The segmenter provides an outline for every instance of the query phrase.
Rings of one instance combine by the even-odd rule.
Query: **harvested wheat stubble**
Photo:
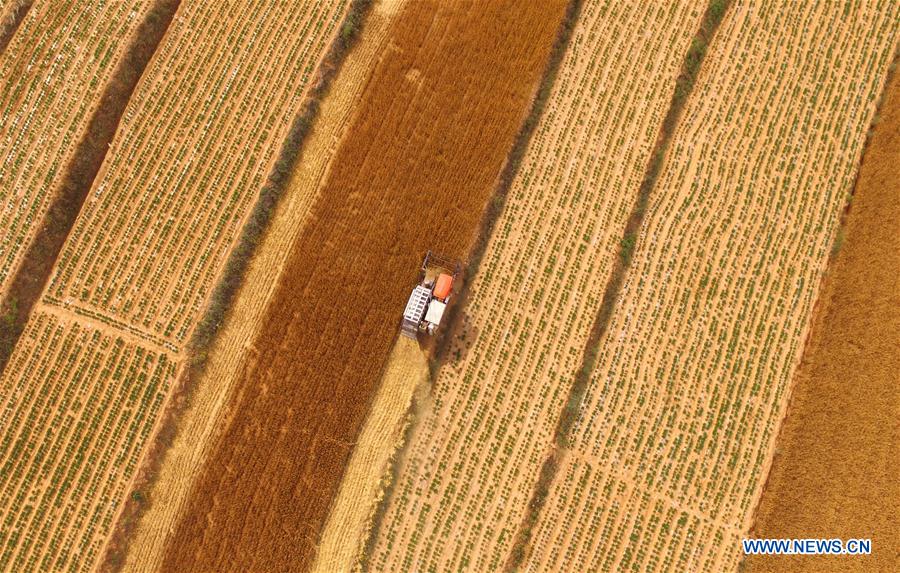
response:
[[[614,264],[619,242],[667,108],[681,60],[703,12],[687,0],[665,6],[593,1],[585,2],[547,105],[472,284],[463,329],[452,340],[449,363],[443,366],[433,388],[434,406],[414,433],[370,563],[373,570],[501,570],[506,562],[547,449],[551,446],[559,412],[573,382],[605,285]]]
[[[183,357],[182,348],[206,303],[206,297],[251,202],[255,199],[313,76],[313,70],[329,45],[348,2],[260,3],[193,2],[185,0],[131,99],[109,153],[57,263],[54,276],[29,319],[24,340],[17,345],[0,380],[0,393],[12,414],[0,426],[5,461],[20,459],[21,473],[0,473],[0,503],[7,540],[0,565],[15,572],[58,565],[73,570],[94,569],[143,453]],[[89,331],[93,339],[120,341],[126,352],[167,366],[148,375],[137,361],[110,369],[108,359],[98,352],[76,368],[59,366],[60,344]],[[111,393],[109,410],[93,411],[87,423],[104,429],[85,436],[83,426],[60,432],[55,417],[91,413],[76,393],[86,380]],[[89,484],[77,513],[63,504],[72,478]],[[37,536],[25,535],[20,529],[51,496]],[[18,406],[22,391],[42,397],[27,407]],[[128,403],[151,391],[153,408]],[[141,430],[120,421],[140,415]],[[45,327],[49,315],[60,326]],[[37,472],[41,479],[22,479]],[[127,463],[118,462],[127,451]]]
[[[226,405],[250,358],[257,352],[252,345],[291,245],[301,231],[314,200],[324,183],[338,144],[350,123],[355,106],[387,41],[390,22],[403,2],[399,0],[377,1],[366,19],[360,39],[348,56],[322,104],[317,118],[304,144],[302,156],[267,231],[259,245],[251,262],[244,282],[206,360],[206,367],[191,396],[189,406],[178,422],[179,431],[148,494],[151,504],[141,519],[133,537],[128,544],[124,571],[155,571],[159,569],[168,538],[174,531],[185,502],[218,430],[226,425],[223,418],[228,415]]]
[[[234,417],[209,460],[167,554],[164,570],[252,569],[274,571],[309,565],[332,498],[369,406],[398,326],[398,318],[425,251],[431,247],[450,254],[465,253],[539,79],[565,4],[509,2],[417,2],[408,4],[396,19],[390,43],[360,102],[360,111],[331,168],[329,179],[289,257],[256,344],[259,353],[241,384],[242,391],[231,404]]]
[[[900,4],[886,2],[837,7],[813,1],[769,4],[735,2],[719,28],[673,140],[649,206],[617,305],[599,349],[598,361],[566,454],[539,520],[527,571],[553,570],[574,563],[582,570],[725,571],[735,568],[784,406],[785,390],[798,360],[818,287],[895,41]]]
[[[4,295],[25,251],[39,228],[52,198],[93,112],[134,31],[153,2],[149,0],[118,2],[108,6],[98,6],[106,3],[71,1],[37,1],[17,30],[15,39],[0,56],[0,144],[0,299]]]
[[[880,107],[882,111],[864,155],[838,255],[829,266],[810,339],[797,374],[768,482],[763,492],[752,537],[793,538],[871,538],[872,556],[850,558],[769,556],[749,557],[747,572],[900,571],[897,522],[900,511],[900,482],[896,463],[900,456],[900,353],[896,347],[900,338],[900,75],[895,71]]]
[[[385,488],[389,486],[391,461],[401,444],[414,394],[425,392],[429,374],[427,358],[416,341],[400,336],[391,352],[384,375],[374,399],[364,426],[357,441],[325,524],[312,571],[323,573],[348,572],[358,568],[361,555],[376,509]]]

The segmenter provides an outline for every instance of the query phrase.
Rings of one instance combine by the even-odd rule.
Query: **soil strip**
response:
[[[606,331],[627,272],[630,267],[637,236],[642,224],[650,194],[661,171],[665,156],[684,106],[693,88],[708,46],[730,4],[730,0],[712,0],[706,10],[700,26],[690,45],[677,80],[669,109],[662,123],[658,137],[638,193],[637,200],[628,218],[620,245],[618,257],[604,291],[601,304],[585,346],[581,366],[577,372],[554,434],[554,442],[542,466],[522,522],[513,543],[513,548],[504,569],[508,572],[518,570],[528,554],[533,527],[536,523],[569,443],[569,433],[576,420],[598,356],[600,342]]]
[[[29,317],[51,274],[60,251],[70,232],[104,160],[119,123],[134,90],[146,67],[161,41],[179,5],[181,0],[157,0],[150,9],[138,28],[109,82],[65,171],[61,185],[51,202],[41,227],[26,250],[21,263],[11,280],[5,299],[0,302],[0,371],[4,369]]]

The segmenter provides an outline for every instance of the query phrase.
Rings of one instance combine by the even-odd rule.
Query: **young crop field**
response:
[[[390,24],[405,0],[378,0],[373,6],[365,21],[360,38],[348,56],[327,95],[304,145],[301,158],[248,268],[246,276],[206,361],[206,367],[195,384],[188,407],[178,421],[178,431],[148,495],[150,500],[164,499],[166,503],[152,503],[141,519],[127,548],[125,571],[155,571],[159,569],[169,537],[174,531],[188,496],[219,430],[226,425],[227,404],[243,373],[258,351],[253,345],[291,245],[303,228],[311,208],[325,183],[338,144],[350,125],[356,105],[389,38]]]
[[[143,0],[135,2],[67,1],[38,1],[20,25],[16,38],[0,55],[0,206],[0,300],[4,296],[23,255],[41,224],[54,193],[58,190],[65,169],[82,137],[93,110],[98,104],[104,88],[132,35],[152,2]],[[11,7],[19,2],[5,2]]]
[[[0,439],[11,451],[0,479],[5,542],[0,570],[64,569],[75,571],[95,568],[176,375],[185,359],[185,342],[197,324],[234,239],[273,165],[289,128],[315,76],[314,71],[335,34],[348,2],[263,3],[239,10],[232,4],[185,1],[131,98],[107,157],[57,262],[55,271],[0,379],[5,410]],[[95,390],[105,396],[102,409],[86,402]]]
[[[332,0],[327,2],[265,3],[237,10],[231,4],[185,1],[124,116],[117,137],[59,259],[43,301],[126,331],[177,352],[188,338],[248,210],[274,164],[276,155],[348,0]]]
[[[242,390],[228,406],[233,415],[204,468],[166,554],[163,570],[286,570],[309,566],[332,500],[378,384],[397,329],[397,319],[424,254],[430,247],[449,254],[465,254],[540,78],[565,8],[563,1],[549,2],[410,2],[395,19],[388,45],[366,87],[356,116],[331,165],[328,180],[288,258],[254,346],[256,356],[237,384]]]
[[[3,376],[0,386],[0,428],[4,429],[0,441],[0,520],[0,570],[17,572],[57,570],[90,571],[98,557],[116,511],[168,389],[174,379],[176,366],[167,352],[148,349],[134,340],[49,312],[40,312],[32,317],[6,370],[16,374]]]
[[[896,568],[899,553],[896,516],[900,515],[900,482],[897,477],[900,437],[898,420],[900,356],[896,345],[900,337],[900,171],[900,76],[896,70],[880,106],[881,116],[865,152],[841,244],[825,280],[815,322],[795,382],[768,482],[761,496],[753,537],[800,538],[821,531],[845,539],[859,537],[872,538],[872,555],[862,558],[758,556],[749,558],[747,572],[889,571]]]
[[[809,328],[809,319],[845,202],[853,185],[861,150],[897,39],[900,6],[888,1],[839,6],[811,1],[774,4],[765,8],[751,2],[734,2],[717,33],[676,132],[637,239],[632,261],[608,328],[567,450],[539,518],[524,569],[530,571],[556,570],[564,565],[594,571],[730,570],[739,563],[741,537],[747,532],[784,409],[789,385]]]
[[[372,570],[455,570],[496,571],[504,568],[565,400],[575,376],[603,291],[614,264],[620,240],[668,106],[684,54],[703,13],[690,1],[653,6],[638,2],[589,1],[584,3],[545,110],[471,285],[463,326],[452,341],[449,362],[441,369],[433,388],[433,406],[413,435],[370,561]]]

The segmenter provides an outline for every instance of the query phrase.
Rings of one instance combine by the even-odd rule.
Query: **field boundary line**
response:
[[[242,284],[254,254],[290,181],[294,166],[301,156],[305,142],[318,115],[321,101],[328,93],[347,56],[355,45],[374,0],[351,0],[346,14],[329,48],[317,66],[317,79],[311,86],[285,138],[271,170],[242,228],[238,239],[232,248],[207,303],[206,309],[186,346],[180,370],[139,467],[127,489],[129,493],[114,521],[98,570],[107,573],[118,573],[125,565],[125,548],[150,502],[144,494],[151,489],[179,429],[178,424],[183,413],[189,408],[193,391],[206,367],[208,354]]]
[[[111,76],[79,142],[65,169],[62,181],[54,193],[39,229],[25,250],[20,263],[13,273],[8,289],[0,303],[0,373],[4,370],[36,302],[40,299],[54,269],[62,248],[69,236],[83,204],[104,161],[112,140],[133,93],[169,27],[181,0],[156,0],[134,32],[122,57]]]
[[[8,45],[11,41],[21,24],[27,16],[33,4],[33,0],[20,0],[11,5],[7,14],[0,14],[0,18],[4,18],[0,22],[0,55],[2,55]]]
[[[848,216],[852,208],[852,200],[856,193],[863,164],[864,164],[886,99],[893,82],[898,82],[896,89],[900,89],[900,77],[897,73],[897,69],[900,65],[900,45],[895,45],[893,55],[884,78],[884,83],[875,106],[875,110],[869,125],[854,178],[839,219],[833,245],[817,288],[816,300],[813,306],[809,320],[811,326],[807,332],[798,360],[801,365],[811,348],[812,336],[821,328],[820,321],[824,318],[825,302],[822,297],[826,292],[826,287],[830,280],[831,272],[843,241]],[[780,416],[771,451],[767,452],[763,470],[764,474],[747,521],[741,531],[753,534],[757,523],[758,513],[762,498],[768,486],[776,456],[775,453],[781,442],[786,420],[790,414],[794,392],[798,382],[799,368],[792,377],[789,385],[782,415]]]
[[[541,78],[535,91],[531,108],[525,117],[504,163],[494,192],[490,198],[465,264],[462,285],[457,296],[457,302],[446,311],[446,326],[442,328],[434,345],[434,352],[429,361],[428,392],[446,358],[452,333],[457,329],[466,307],[471,279],[477,272],[497,222],[504,211],[506,198],[518,172],[520,165],[542,116],[577,23],[583,0],[570,0],[558,30]],[[421,421],[422,406],[415,397],[407,412],[407,427],[392,457],[381,498],[372,511],[372,522],[355,571],[368,572],[370,555],[376,544],[379,533],[395,490],[401,462],[405,458],[412,435]]]
[[[510,554],[504,567],[505,573],[518,570],[530,551],[531,534],[543,507],[562,460],[563,454],[568,450],[570,430],[576,420],[598,356],[600,342],[604,336],[617,302],[627,272],[631,265],[636,238],[642,224],[648,201],[663,166],[668,148],[685,104],[693,89],[709,44],[731,4],[731,0],[711,0],[707,6],[701,23],[684,58],[667,113],[663,120],[632,210],[629,215],[619,247],[619,252],[602,297],[600,305],[584,349],[581,365],[566,399],[554,433],[554,440],[547,453],[528,503],[524,517],[515,536]]]
[[[75,322],[79,324],[105,333],[114,338],[118,338],[141,347],[153,350],[157,352],[172,355],[172,359],[179,359],[179,350],[172,345],[154,338],[145,338],[140,331],[134,332],[129,329],[114,325],[107,324],[101,320],[55,304],[48,304],[43,301],[38,301],[32,311],[35,314],[45,314],[54,316],[66,323]]]

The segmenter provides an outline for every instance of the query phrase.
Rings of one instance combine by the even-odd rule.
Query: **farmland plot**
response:
[[[119,130],[50,281],[0,379],[6,417],[0,427],[0,443],[10,443],[19,471],[0,474],[4,533],[9,535],[1,568],[18,572],[63,559],[60,566],[74,571],[94,568],[160,410],[184,357],[184,342],[192,332],[238,229],[257,194],[346,7],[346,0],[325,3],[311,0],[303,3],[229,4],[185,1],[129,103]],[[105,432],[58,431],[57,423],[87,409],[77,390],[85,380],[109,391],[110,401],[89,422],[103,425]],[[64,494],[55,492],[57,477],[70,475],[90,485],[85,506],[66,507]],[[84,361],[74,370],[71,366],[78,356],[56,348],[66,341],[90,338]],[[40,510],[41,528],[21,529]],[[76,552],[56,541],[61,536],[74,541]],[[152,408],[132,401],[143,396],[152,401]],[[19,404],[23,393],[42,398]],[[128,463],[118,462],[125,450]]]
[[[188,338],[244,218],[270,170],[293,116],[298,112],[305,91],[348,0],[324,2],[281,3],[201,2],[185,1],[124,116],[117,137],[57,263],[43,301],[126,331],[177,352]]]
[[[42,570],[88,571],[97,558],[120,499],[139,460],[140,453],[175,374],[176,365],[166,351],[147,348],[134,340],[43,311],[33,316],[7,368],[17,374],[3,377],[0,387],[0,428],[4,429],[0,441],[0,520],[0,570],[20,572]]]
[[[398,318],[426,249],[433,248],[451,255],[465,253],[540,78],[564,9],[564,1],[527,3],[506,0],[487,2],[409,2],[396,18],[388,45],[362,97],[358,113],[331,166],[328,181],[304,229],[292,247],[255,345],[256,351],[237,387],[242,390],[228,406],[233,416],[209,459],[168,550],[164,570],[288,570],[309,566],[325,518],[373,396],[398,327]]]
[[[88,121],[132,34],[139,25],[152,1],[140,0],[135,2],[73,1],[37,1],[20,27],[15,39],[0,56],[0,144],[0,299],[4,295],[23,254],[40,226],[50,202],[60,183],[67,164],[84,133]]]
[[[559,471],[539,520],[526,570],[554,570],[564,566],[603,571],[729,570],[738,564],[740,538],[747,529],[783,410],[788,383],[794,370],[840,214],[853,181],[863,142],[897,37],[898,4],[889,2],[836,6],[804,1],[762,6],[754,2],[737,2],[723,21],[677,131],[638,238],[632,266],[625,281],[571,439],[572,446]]]
[[[159,569],[167,542],[176,526],[196,477],[200,473],[208,451],[229,413],[226,406],[242,375],[257,352],[253,343],[260,328],[291,245],[305,225],[311,208],[324,185],[339,142],[350,126],[357,103],[389,38],[390,25],[404,1],[400,0],[380,0],[375,2],[365,21],[360,38],[341,66],[304,143],[301,157],[267,230],[255,252],[244,281],[209,354],[204,372],[195,383],[189,406],[178,421],[178,433],[161,466],[149,494],[150,500],[165,499],[165,503],[152,503],[141,519],[127,547],[125,571],[155,571]]]
[[[880,118],[866,149],[837,256],[830,263],[808,343],[798,369],[783,428],[776,442],[777,452],[759,506],[752,537],[801,538],[827,532],[829,537],[848,538],[863,537],[872,539],[872,555],[860,558],[838,559],[828,556],[756,556],[749,558],[747,572],[889,571],[896,568],[900,549],[896,519],[900,512],[900,488],[896,464],[900,456],[900,427],[898,423],[900,355],[896,350],[900,334],[900,101],[900,75],[895,72],[880,105]]]
[[[604,287],[613,266],[619,242],[667,108],[684,53],[703,12],[688,1],[652,6],[645,3],[591,1],[584,4],[549,100],[473,282],[463,328],[452,341],[449,364],[443,366],[433,387],[433,407],[412,439],[370,562],[372,570],[500,570],[506,561],[546,451],[552,443],[559,412],[575,376]]]

